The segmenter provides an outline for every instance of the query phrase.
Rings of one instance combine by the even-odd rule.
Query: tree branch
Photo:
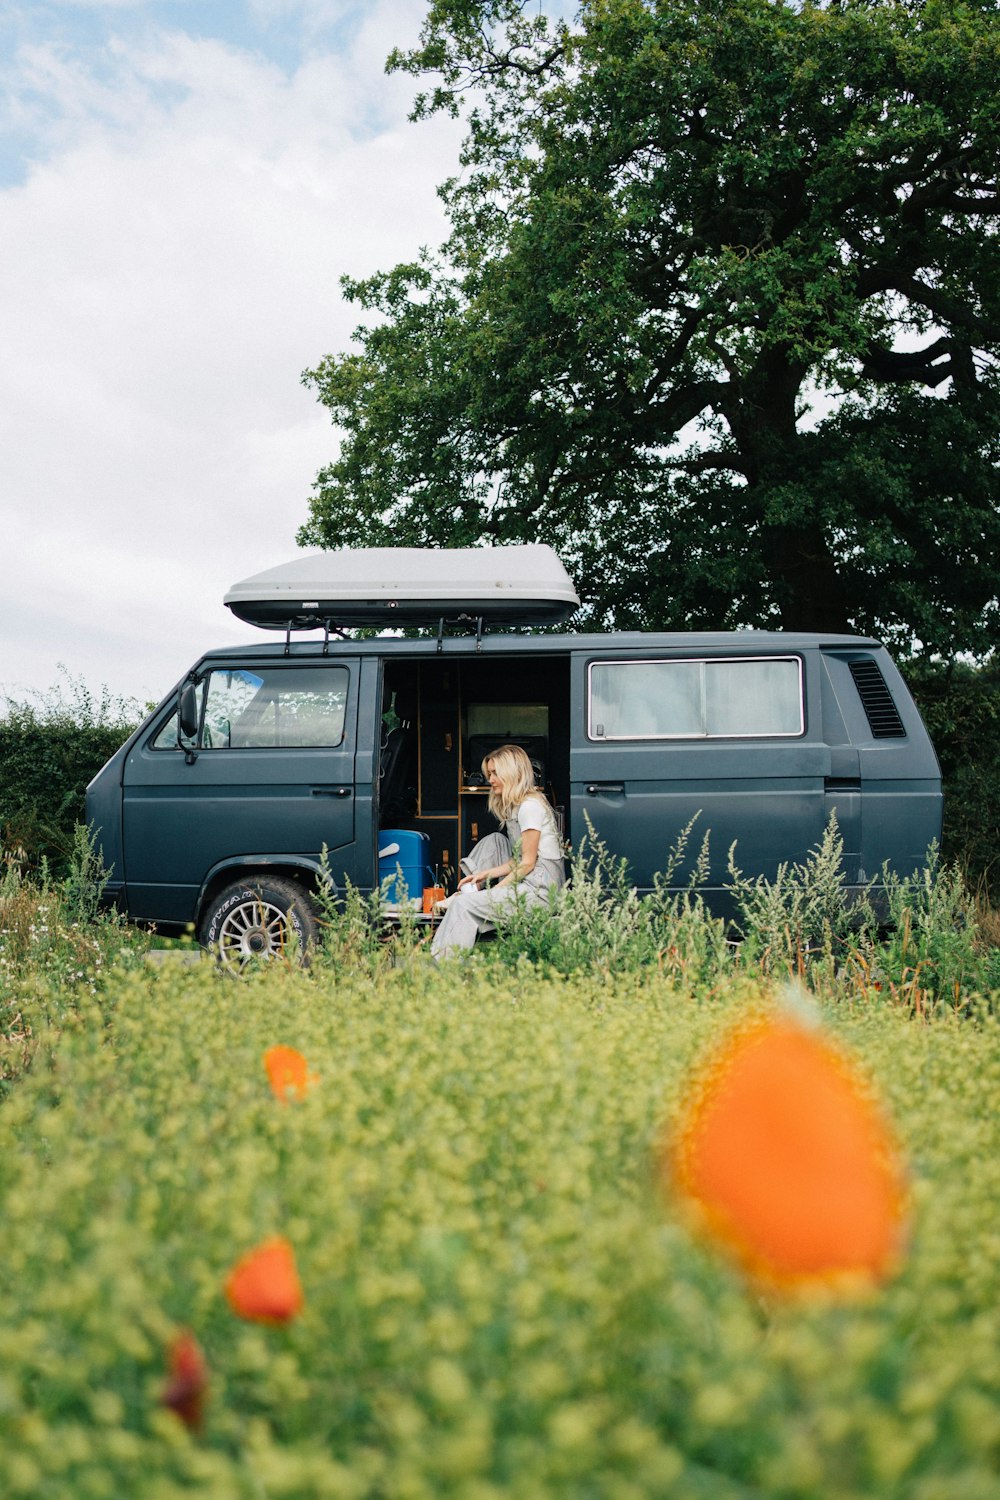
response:
[[[712,450],[694,456],[676,459],[670,456],[666,461],[670,467],[691,475],[695,475],[712,471],[725,471],[736,473],[749,480],[751,473],[750,468],[737,453],[720,450]]]
[[[864,298],[891,291],[927,309],[939,323],[963,329],[988,341],[1000,338],[1000,321],[980,317],[967,305],[947,296],[917,277],[904,274],[898,267],[890,266],[884,267],[874,266],[860,272],[856,281],[859,295]]]
[[[862,377],[885,383],[906,383],[919,382],[929,388],[935,388],[951,378],[962,384],[976,384],[975,369],[971,350],[968,345],[949,337],[940,337],[922,350],[906,351],[893,351],[880,344],[871,345],[862,363]]]

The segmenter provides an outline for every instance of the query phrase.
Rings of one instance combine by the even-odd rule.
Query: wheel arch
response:
[[[313,895],[323,884],[336,888],[317,860],[299,857],[244,854],[219,863],[210,871],[202,885],[196,905],[195,928],[199,931],[207,910],[222,891],[230,884],[263,876],[288,879],[301,886],[306,894]]]

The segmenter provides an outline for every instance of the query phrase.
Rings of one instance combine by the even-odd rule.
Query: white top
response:
[[[530,793],[520,804],[516,813],[516,821],[521,834],[530,829],[540,830],[540,838],[537,858],[541,859],[554,860],[562,860],[563,856],[552,810],[542,798]]]

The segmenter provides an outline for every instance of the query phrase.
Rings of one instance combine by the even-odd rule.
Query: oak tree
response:
[[[997,640],[1000,276],[997,232],[1000,46],[994,0],[584,0],[572,22],[516,0],[433,0],[418,47],[388,63],[427,81],[413,113],[462,112],[468,125],[458,173],[442,187],[451,233],[439,250],[344,287],[364,313],[353,348],[326,358],[306,374],[342,434],[338,457],[320,473],[299,542],[307,545],[461,545],[546,540],[559,550],[585,596],[588,623],[620,627],[707,628],[749,625],[874,632],[904,651],[987,653]]]

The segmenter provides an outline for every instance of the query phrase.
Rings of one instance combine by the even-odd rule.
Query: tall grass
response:
[[[920,1013],[938,1009],[966,1010],[971,992],[987,994],[1000,990],[1000,956],[957,869],[943,866],[933,846],[923,870],[903,878],[886,869],[861,893],[846,888],[842,859],[843,842],[832,818],[821,840],[804,862],[783,864],[772,880],[742,874],[730,850],[727,889],[735,913],[729,924],[711,914],[698,891],[708,868],[707,836],[703,839],[686,886],[678,890],[673,881],[686,856],[692,828],[683,830],[651,892],[641,896],[632,883],[626,861],[612,855],[591,827],[571,859],[569,884],[541,906],[515,905],[489,950],[493,961],[505,965],[525,960],[564,975],[588,971],[668,974],[696,986],[711,986],[735,974],[804,979],[828,993],[854,998],[890,998]]]
[[[564,976],[586,973],[668,977],[702,993],[735,977],[802,980],[830,997],[871,1002],[891,1001],[922,1015],[938,1010],[969,1011],[973,996],[1000,992],[1000,960],[995,915],[970,896],[957,869],[943,865],[933,847],[923,868],[907,878],[886,870],[862,893],[845,888],[840,832],[832,819],[821,841],[803,862],[781,865],[773,880],[745,877],[730,852],[727,887],[733,914],[728,922],[710,912],[700,891],[709,869],[707,835],[688,861],[694,826],[682,830],[650,892],[639,895],[625,860],[613,855],[592,827],[569,859],[569,883],[541,905],[512,904],[492,941],[481,945],[476,962],[503,968],[533,967]],[[100,905],[105,878],[87,830],[78,826],[68,874],[57,882],[46,871],[30,879],[12,854],[0,864],[0,1004],[10,1007],[27,981],[95,989],[109,963],[139,961],[149,941]],[[336,890],[327,868],[315,896],[323,938],[311,963],[332,972],[357,971],[375,979],[410,960],[430,938],[404,900],[387,926],[383,891]],[[680,887],[676,873],[689,862],[690,874]]]
[[[78,824],[66,876],[60,880],[52,877],[44,860],[38,873],[29,877],[18,853],[0,851],[0,1092],[23,1073],[44,1033],[58,1030],[78,1014],[82,997],[101,994],[108,973],[138,963],[149,946],[148,937],[128,925],[119,914],[100,910],[106,876],[87,830]]]

